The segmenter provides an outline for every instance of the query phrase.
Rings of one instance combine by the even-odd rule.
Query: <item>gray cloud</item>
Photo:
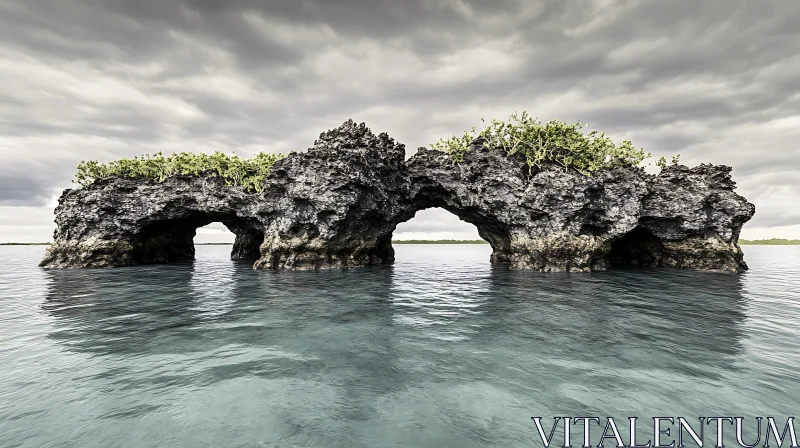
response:
[[[26,173],[18,174],[1,173],[0,176],[0,205],[45,205],[48,201],[52,193],[46,186],[48,181],[40,178],[30,178]]]
[[[60,193],[55,180],[63,180],[66,176],[66,182],[69,183],[69,175],[64,176],[59,167],[40,162],[24,161],[0,167],[0,206],[13,206],[17,205],[28,206],[44,206],[51,202],[54,194]],[[72,186],[64,184],[66,189]]]
[[[800,3],[789,1],[694,1],[648,2],[607,0],[554,2],[438,0],[381,1],[273,0],[139,0],[0,0],[0,154],[5,162],[0,172],[0,205],[42,206],[68,184],[76,163],[87,158],[106,160],[150,151],[233,151],[245,155],[258,151],[280,152],[308,147],[319,133],[351,117],[392,135],[411,150],[478,124],[480,118],[504,117],[514,111],[527,110],[542,119],[581,120],[617,139],[628,138],[659,156],[680,153],[686,163],[712,162],[732,165],[741,192],[759,208],[751,226],[776,227],[798,224],[800,218],[790,210],[800,196],[800,95],[795,73],[800,72]]]
[[[393,234],[393,238],[398,240],[419,239],[462,239],[475,240],[480,239],[477,229],[474,225],[461,221],[458,217],[443,209],[437,208],[418,211],[413,219],[404,223],[399,224]]]

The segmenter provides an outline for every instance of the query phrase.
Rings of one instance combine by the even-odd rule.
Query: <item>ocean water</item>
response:
[[[800,394],[800,247],[745,246],[750,271],[740,275],[686,272],[662,269],[632,269],[584,274],[549,274],[515,271],[488,263],[490,247],[477,245],[398,245],[395,265],[339,271],[301,272],[252,271],[249,263],[229,261],[227,246],[200,246],[194,263],[99,270],[44,270],[36,267],[44,247],[0,247],[0,447],[437,447],[541,447],[531,416],[610,416],[620,421],[630,416],[774,416],[782,419],[796,415]]]

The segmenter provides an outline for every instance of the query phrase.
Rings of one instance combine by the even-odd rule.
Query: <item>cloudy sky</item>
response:
[[[61,190],[68,187],[78,161],[85,159],[109,160],[154,151],[284,152],[309,147],[320,132],[353,118],[406,144],[410,155],[418,147],[480,124],[480,118],[507,117],[511,112],[526,110],[543,120],[583,121],[617,139],[629,139],[658,156],[680,153],[682,162],[692,165],[706,162],[731,165],[741,193],[758,207],[742,236],[800,238],[800,1],[671,1],[369,0],[0,0],[0,241],[48,241],[53,234],[52,209]],[[428,210],[400,227],[396,238],[477,238],[473,227],[442,211]],[[207,241],[224,237],[213,227],[199,236]]]

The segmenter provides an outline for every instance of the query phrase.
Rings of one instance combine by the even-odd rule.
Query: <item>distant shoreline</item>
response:
[[[480,244],[488,244],[488,242],[481,240],[393,240],[393,244]],[[765,240],[748,240],[740,239],[738,243],[741,245],[800,245],[800,240],[793,240],[773,238]],[[41,246],[52,245],[48,242],[32,243],[11,242],[0,243],[0,246]],[[233,243],[210,243],[195,243],[196,246],[205,245],[232,245]]]
[[[746,240],[740,239],[738,243],[741,245],[800,245],[800,240],[793,240],[773,238],[772,239],[762,240]]]
[[[392,243],[395,244],[488,244],[488,242],[481,240],[393,240]]]
[[[0,246],[36,246],[49,245],[52,244],[48,242],[46,243],[24,243],[10,242],[6,242],[4,243],[0,243]]]
[[[396,240],[391,242],[394,244],[488,244],[488,242],[481,240]],[[49,245],[52,243],[23,243],[7,242],[5,243],[0,243],[0,246],[24,246],[22,245],[30,246]],[[234,243],[218,243],[208,242],[206,243],[195,243],[195,246],[204,245],[231,245]]]

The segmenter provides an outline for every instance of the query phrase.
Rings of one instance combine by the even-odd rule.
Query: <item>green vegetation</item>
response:
[[[99,179],[115,176],[156,179],[160,182],[172,175],[179,174],[197,176],[205,172],[210,172],[217,176],[222,176],[227,184],[244,187],[248,191],[262,191],[264,180],[269,174],[273,165],[285,156],[281,154],[258,153],[251,159],[245,159],[234,155],[230,156],[221,152],[216,152],[210,155],[185,152],[177,153],[165,157],[162,153],[148,154],[130,159],[124,158],[105,164],[93,160],[81,162],[78,166],[74,182],[81,186],[86,186]]]
[[[793,240],[773,238],[772,239],[760,240],[745,240],[741,239],[737,242],[741,245],[800,245],[800,240]]]
[[[657,160],[656,165],[662,170],[666,169],[667,167],[667,163],[666,158],[663,156]],[[679,162],[680,158],[680,154],[673,156],[671,162],[673,165],[677,165]]]
[[[453,163],[463,162],[465,154],[470,151],[470,144],[477,138],[482,138],[486,147],[494,149],[502,148],[510,155],[524,159],[530,168],[539,167],[546,163],[555,163],[565,168],[572,168],[588,176],[597,170],[624,167],[635,167],[652,155],[641,148],[637,149],[629,140],[616,144],[603,133],[592,131],[584,134],[582,129],[587,126],[581,123],[569,124],[556,120],[543,124],[524,112],[520,115],[513,113],[507,122],[495,119],[487,124],[483,118],[484,130],[478,133],[474,127],[460,136],[454,136],[432,144],[432,148],[449,154]],[[85,188],[96,180],[114,176],[155,179],[161,181],[174,174],[197,176],[206,172],[222,177],[228,185],[240,186],[249,191],[262,191],[265,180],[274,164],[285,156],[281,154],[258,153],[251,160],[218,152],[211,154],[182,152],[166,156],[159,152],[131,158],[123,158],[106,164],[93,160],[79,162],[74,182]],[[667,158],[661,157],[655,164],[664,169],[667,165]],[[672,164],[678,164],[679,155],[672,158]]]
[[[478,133],[474,127],[460,136],[454,136],[432,144],[432,148],[449,154],[454,163],[462,162],[466,153],[470,150],[470,143],[478,137],[485,139],[485,146],[493,149],[502,148],[510,155],[525,159],[529,167],[538,167],[547,162],[555,163],[567,168],[573,168],[586,175],[601,169],[637,166],[652,154],[636,147],[628,140],[617,145],[603,133],[594,130],[585,135],[581,130],[586,126],[580,123],[569,124],[556,120],[543,124],[524,112],[520,115],[513,113],[508,122],[494,119],[487,125],[483,118],[484,130]],[[678,155],[672,159],[674,164],[678,164]],[[666,161],[662,156],[663,163],[666,167]]]
[[[481,240],[393,240],[392,243],[395,244],[488,244],[488,242]]]

